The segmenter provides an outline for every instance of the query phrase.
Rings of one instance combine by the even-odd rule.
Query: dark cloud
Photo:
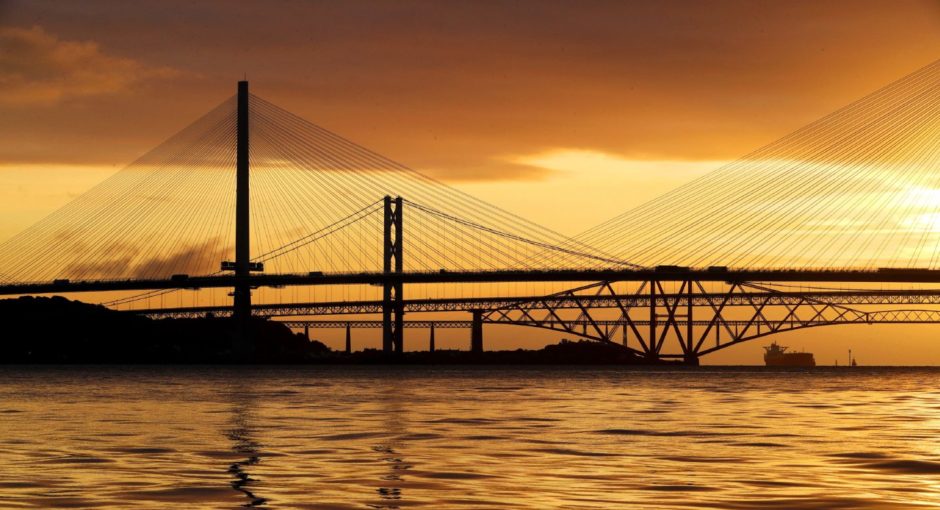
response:
[[[209,274],[215,272],[223,259],[232,253],[230,247],[222,246],[218,239],[214,238],[205,242],[186,247],[174,253],[164,256],[155,256],[136,263],[133,270],[133,276],[144,278],[166,277],[172,274]]]

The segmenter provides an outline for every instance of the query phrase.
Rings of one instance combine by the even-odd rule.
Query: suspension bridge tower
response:
[[[387,354],[395,353],[400,355],[403,351],[404,313],[402,273],[403,269],[402,249],[403,220],[403,202],[401,197],[384,196],[384,203],[383,282],[383,352]]]

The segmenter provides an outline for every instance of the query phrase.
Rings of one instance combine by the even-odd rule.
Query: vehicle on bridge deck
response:
[[[897,274],[911,274],[927,272],[931,271],[931,268],[921,267],[879,267],[876,271],[880,273]]]
[[[775,341],[770,345],[764,347],[765,351],[764,360],[766,366],[783,367],[815,367],[816,365],[814,357],[812,353],[802,352],[787,352],[788,347],[778,345]]]

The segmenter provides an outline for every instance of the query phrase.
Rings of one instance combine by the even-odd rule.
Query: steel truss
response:
[[[850,322],[868,324],[883,323],[900,324],[926,324],[940,322],[940,310],[891,310],[889,311],[864,312],[864,319]],[[288,320],[277,322],[293,329],[307,328],[316,329],[341,329],[349,327],[356,329],[381,329],[383,325],[382,321],[376,320]],[[433,327],[440,329],[471,329],[473,320],[441,320],[408,320],[403,323],[405,328],[426,329]],[[579,321],[562,321],[565,325],[577,327],[583,330],[592,325],[591,321],[581,320]],[[623,325],[623,321],[611,320],[599,320],[594,323],[607,328]],[[748,321],[740,320],[727,320],[728,324],[739,328],[745,326]],[[808,321],[806,325],[831,325],[830,321],[820,319],[815,321]],[[693,326],[707,326],[710,321],[704,320],[694,320]],[[649,320],[639,320],[634,322],[638,326],[649,326]],[[536,326],[536,322],[527,322],[523,321],[512,325]],[[679,326],[685,325],[685,320],[678,320]],[[502,322],[491,322],[491,324],[499,324]],[[550,324],[557,321],[549,321]],[[562,327],[560,322],[557,326]]]
[[[787,304],[797,304],[808,298],[814,301],[843,305],[940,305],[940,290],[876,290],[810,291],[803,292],[774,290],[765,292],[755,290],[747,295],[741,294],[732,295],[725,305],[729,307],[750,306],[750,301],[757,298],[769,300],[768,305],[779,306]],[[342,301],[274,304],[253,304],[253,316],[272,317],[374,314],[382,313],[382,300],[366,300],[362,301]],[[404,299],[403,304],[405,312],[466,312],[476,309],[490,310],[508,307],[536,299],[542,299],[542,296],[514,297],[449,298],[429,299]],[[557,308],[578,308],[578,304],[590,303],[592,308],[615,308],[620,303],[633,308],[649,306],[650,295],[621,294],[613,295],[580,296],[576,299],[554,301]],[[134,310],[130,312],[154,318],[197,318],[210,314],[221,317],[230,315],[232,306],[215,306]],[[662,293],[656,295],[657,306],[661,307],[678,299],[680,307],[687,305],[688,294]],[[694,293],[691,298],[694,306],[706,306],[717,298],[725,297],[725,293]]]
[[[623,346],[647,358],[679,358],[696,364],[699,357],[753,339],[777,333],[826,325],[890,323],[940,323],[940,310],[888,310],[866,311],[816,297],[782,292],[762,285],[730,281],[725,292],[707,292],[701,281],[688,279],[677,282],[679,289],[668,293],[662,280],[644,281],[634,293],[626,296],[615,291],[613,282],[605,281],[487,310],[482,317],[485,323],[510,324],[546,329],[593,340],[613,342],[619,337]]]

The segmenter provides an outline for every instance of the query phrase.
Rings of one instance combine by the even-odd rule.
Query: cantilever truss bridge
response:
[[[346,328],[381,329],[385,352],[403,352],[405,329],[434,328],[469,328],[472,349],[483,350],[484,324],[504,324],[617,344],[644,357],[696,360],[701,356],[763,336],[819,326],[886,323],[936,323],[940,315],[940,235],[940,63],[933,63],[733,162],[575,236],[564,235],[461,192],[250,94],[247,82],[239,82],[238,93],[115,175],[0,245],[0,295],[89,293],[105,305],[155,317],[231,316],[241,322],[254,315],[279,318],[292,328]],[[171,304],[189,295],[191,307]]]

